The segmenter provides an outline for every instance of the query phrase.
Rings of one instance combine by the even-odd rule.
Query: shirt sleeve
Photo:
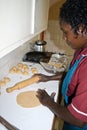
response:
[[[75,96],[72,101],[72,103],[68,105],[68,109],[71,113],[72,115],[76,117],[76,118],[81,120],[85,122],[87,122],[87,102],[86,98],[85,101],[83,97],[85,97],[85,94],[87,98],[87,92],[85,93],[78,96]]]

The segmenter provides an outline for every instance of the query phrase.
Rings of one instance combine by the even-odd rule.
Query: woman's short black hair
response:
[[[86,32],[87,32],[87,0],[66,0],[66,1],[62,6],[60,10],[60,17],[59,15],[60,23],[63,22],[61,21],[68,23],[66,24],[70,24],[70,25],[76,34],[79,28],[79,25],[83,25]]]

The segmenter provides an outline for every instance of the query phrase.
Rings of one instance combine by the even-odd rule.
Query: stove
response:
[[[28,62],[28,61],[32,62],[41,63],[39,62],[44,62],[48,63],[52,54],[54,53],[50,52],[40,52],[35,51],[31,52],[28,52],[24,55],[23,60],[23,61]]]

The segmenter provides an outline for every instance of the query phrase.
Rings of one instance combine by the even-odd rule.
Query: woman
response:
[[[61,9],[60,10],[60,27],[63,33],[63,37],[66,41],[69,46],[71,46],[71,48],[75,50],[75,53],[70,65],[67,73],[63,81],[62,88],[62,93],[64,97],[65,102],[65,106],[62,106],[54,101],[47,93],[45,90],[43,90],[39,89],[37,92],[37,96],[42,104],[49,108],[55,115],[64,120],[64,125],[63,130],[87,130],[87,99],[86,101],[87,93],[87,0],[67,0],[63,5]],[[62,74],[60,74],[60,75],[56,76],[57,75],[49,77],[51,76],[40,75],[41,79],[42,80],[39,80],[44,82],[49,80],[60,79],[62,78]]]

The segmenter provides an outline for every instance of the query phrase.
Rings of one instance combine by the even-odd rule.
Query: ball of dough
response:
[[[20,69],[24,68],[21,66],[16,67],[19,69]]]
[[[37,68],[33,67],[35,68],[31,68],[32,73],[34,74],[38,73],[38,72]]]
[[[16,66],[14,66],[10,69],[10,73],[15,73],[17,69]]]
[[[28,66],[29,65],[23,64],[23,69],[29,69]]]
[[[22,70],[21,69],[17,69],[16,72],[18,74],[22,74]]]
[[[28,69],[30,68],[26,67],[25,66],[24,71],[28,71],[27,72],[30,70]]]
[[[10,78],[8,77],[4,77],[4,79],[5,83],[6,83],[10,82]]]
[[[23,69],[23,64],[22,63],[18,63],[17,66],[18,69]]]
[[[26,76],[30,74],[26,71],[25,71],[21,73]]]
[[[22,67],[23,69],[23,64],[22,63],[18,63],[17,65],[18,67]]]
[[[5,81],[0,81],[0,87],[5,86],[6,85]]]

